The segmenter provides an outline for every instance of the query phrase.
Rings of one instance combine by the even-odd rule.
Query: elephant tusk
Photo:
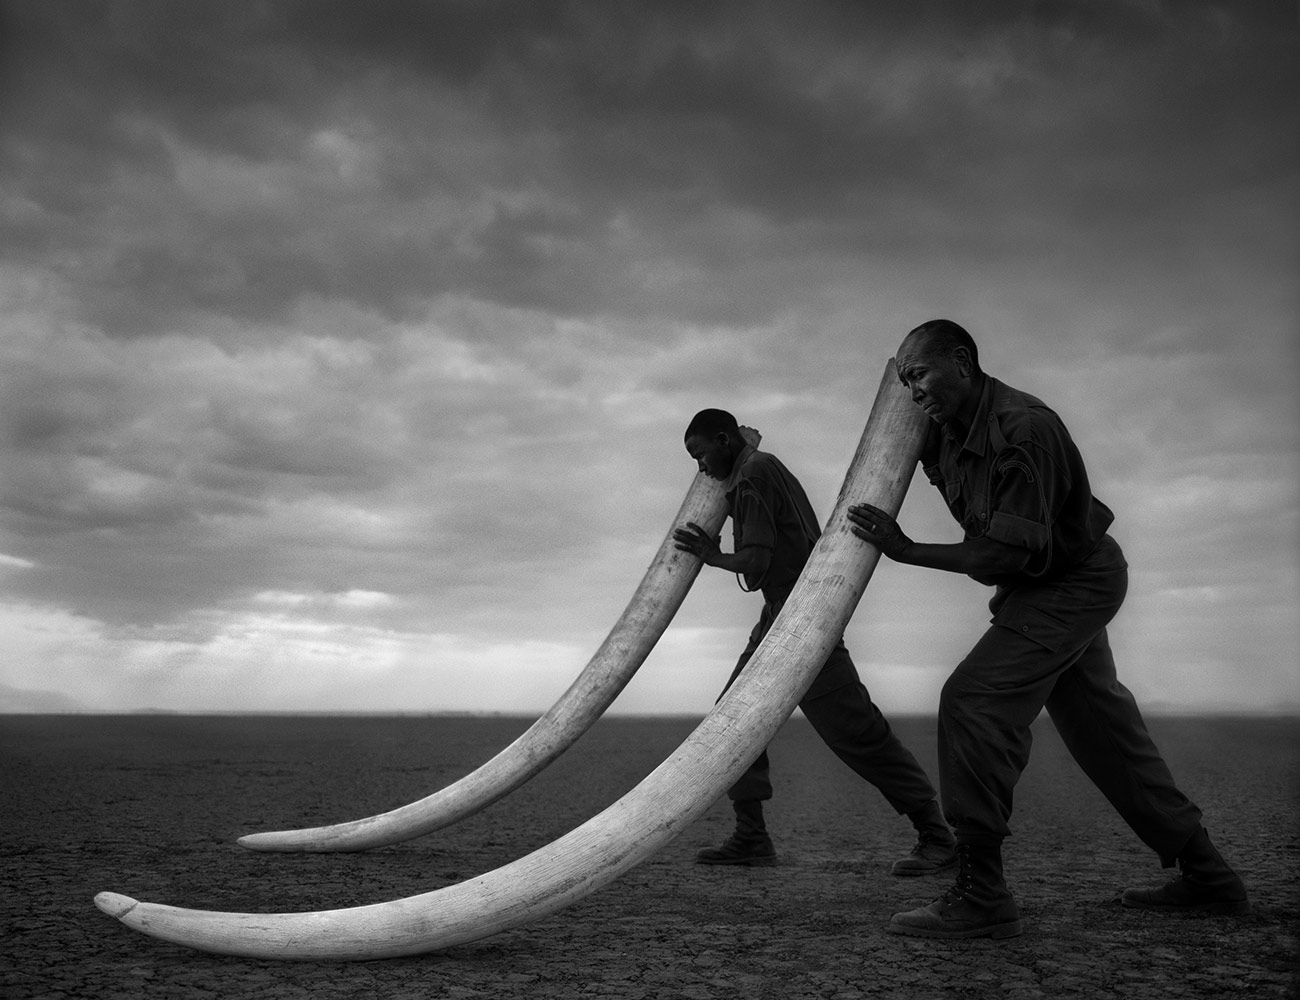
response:
[[[633,790],[595,817],[550,844],[514,862],[464,882],[411,897],[357,907],[315,912],[255,914],[183,909],[104,892],[94,898],[98,907],[131,927],[158,938],[205,951],[260,958],[348,960],[375,959],[435,951],[534,921],[594,892],[654,853],[699,817],[767,745],[796,706],[845,628],[879,559],[879,550],[853,536],[845,516],[847,506],[866,500],[896,516],[920,453],[927,421],[898,382],[891,361],[827,527],[789,598],[744,672],[683,744]]]
[[[258,832],[240,837],[237,842],[247,848],[268,852],[334,852],[359,851],[412,839],[455,823],[483,809],[515,790],[554,761],[594,724],[636,673],[678,610],[701,568],[699,559],[675,548],[671,530],[691,520],[715,534],[728,516],[723,484],[697,472],[677,515],[624,612],[581,673],[553,706],[517,739],[477,769],[449,785],[421,799],[386,812],[339,824],[291,830]]]

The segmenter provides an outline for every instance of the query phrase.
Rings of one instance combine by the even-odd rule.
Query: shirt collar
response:
[[[730,474],[724,483],[724,492],[730,492],[735,489],[741,477],[742,466],[755,451],[761,440],[761,433],[752,428],[741,426],[740,431],[742,437],[747,444],[737,456]]]
[[[996,381],[993,377],[985,374],[981,396],[965,439],[961,447],[978,455],[984,455],[988,438],[988,425]],[[956,443],[957,439],[946,424],[943,429],[948,440]]]

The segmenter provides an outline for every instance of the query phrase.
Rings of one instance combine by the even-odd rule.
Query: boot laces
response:
[[[940,901],[949,905],[968,899],[973,891],[975,886],[970,855],[970,845],[962,843],[957,843],[958,871],[954,884],[945,891]]]

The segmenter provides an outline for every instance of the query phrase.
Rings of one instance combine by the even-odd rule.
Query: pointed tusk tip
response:
[[[121,894],[105,891],[97,894],[94,898],[95,905],[102,911],[118,919],[122,919],[133,909],[139,905],[139,901]]]
[[[243,835],[237,838],[236,844],[246,849],[265,852],[290,852],[301,849],[276,832],[261,832]]]

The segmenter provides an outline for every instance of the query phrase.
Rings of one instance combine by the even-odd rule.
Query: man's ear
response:
[[[959,346],[953,350],[952,357],[960,373],[964,376],[970,376],[974,370],[974,365],[970,355],[969,349],[965,346]]]
[[[727,432],[719,432],[717,435],[717,440],[720,446],[724,449],[728,449],[731,444],[730,437]]]

